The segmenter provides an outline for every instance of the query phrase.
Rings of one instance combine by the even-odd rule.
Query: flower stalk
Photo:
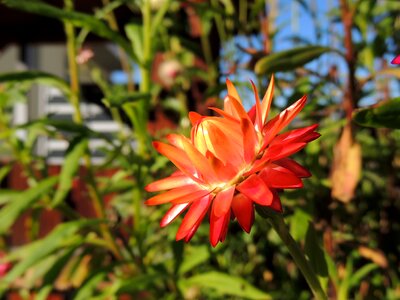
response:
[[[326,295],[321,286],[317,276],[297,243],[293,238],[290,233],[285,223],[282,215],[271,210],[265,207],[257,206],[257,211],[264,219],[265,217],[279,236],[287,248],[295,263],[300,270],[307,282],[312,292],[317,300],[326,300],[328,299]]]

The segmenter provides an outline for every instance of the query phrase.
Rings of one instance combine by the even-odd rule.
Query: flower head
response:
[[[396,57],[392,59],[391,64],[400,65],[400,55],[397,55]]]
[[[281,130],[289,124],[303,108],[307,97],[303,97],[272,119],[268,119],[273,93],[274,82],[273,77],[261,102],[254,84],[255,104],[248,112],[245,111],[240,98],[233,84],[227,79],[228,94],[224,101],[224,109],[212,108],[219,116],[202,116],[194,112],[188,114],[193,126],[190,139],[182,135],[174,134],[167,136],[169,143],[155,142],[153,144],[157,151],[171,160],[179,170],[168,177],[146,185],[147,192],[166,191],[147,200],[146,205],[172,204],[170,208],[161,221],[161,227],[166,226],[187,209],[175,239],[189,241],[197,230],[206,214],[209,213],[210,231],[210,243],[215,246],[226,237],[229,221],[235,217],[243,230],[250,233],[254,218],[254,204],[265,206],[281,213],[282,208],[278,193],[279,190],[303,187],[302,179],[311,175],[307,169],[288,157],[305,147],[307,143],[319,137],[315,125],[293,130],[280,134]]]

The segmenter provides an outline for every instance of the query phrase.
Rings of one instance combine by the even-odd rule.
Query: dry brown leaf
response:
[[[388,262],[386,257],[382,251],[381,250],[369,248],[364,246],[360,246],[358,249],[360,255],[365,258],[370,260],[376,264],[383,268],[387,268],[388,266]]]
[[[347,203],[354,198],[355,192],[361,173],[361,146],[355,142],[352,133],[351,124],[346,124],[344,128],[341,136],[334,148],[334,157],[332,167],[331,179],[332,185],[332,189],[331,193],[332,197],[342,202]]]

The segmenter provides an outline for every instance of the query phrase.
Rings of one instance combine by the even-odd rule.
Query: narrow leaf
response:
[[[0,83],[10,82],[27,83],[32,84],[36,83],[43,84],[56,87],[60,89],[68,98],[71,93],[70,88],[66,81],[52,74],[40,71],[19,71],[17,72],[13,72],[0,74]]]
[[[317,46],[307,46],[305,47],[300,47],[280,52],[274,53],[262,58],[256,63],[255,68],[255,72],[258,74],[269,74],[282,71],[291,71],[306,64],[307,63],[319,57],[319,56],[333,50],[327,47]]]
[[[73,177],[74,177],[79,167],[80,160],[84,154],[86,149],[87,149],[88,143],[87,139],[83,139],[72,142],[67,152],[59,177],[59,183],[58,188],[53,199],[52,207],[55,207],[61,203],[70,190],[72,186]]]
[[[58,180],[58,176],[54,176],[43,180],[33,187],[27,190],[20,193],[14,195],[7,205],[0,210],[0,234],[5,234],[9,228],[21,214],[30,208],[35,202],[38,198],[48,193],[56,183]]]
[[[400,129],[400,98],[396,98],[389,101],[379,104],[374,107],[367,108],[356,111],[353,116],[353,120],[359,124],[364,126],[378,128],[385,127],[387,128]]]
[[[133,52],[127,40],[117,32],[113,31],[108,25],[95,17],[84,13],[73,11],[67,11],[40,1],[24,0],[4,0],[3,3],[12,8],[49,17],[71,22],[75,26],[84,28],[99,36],[112,41],[122,47],[131,58],[137,61],[136,55]]]
[[[238,297],[244,299],[272,299],[272,297],[266,293],[258,289],[243,279],[242,278],[214,271],[213,271],[193,276],[185,282],[191,286],[194,285],[202,288],[211,289],[215,291],[219,295],[230,295]]]

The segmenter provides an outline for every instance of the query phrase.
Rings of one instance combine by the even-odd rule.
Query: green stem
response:
[[[71,91],[72,91],[70,100],[74,108],[74,122],[78,124],[83,124],[83,119],[81,114],[79,97],[80,93],[79,78],[79,72],[76,60],[77,49],[76,48],[76,38],[74,25],[68,21],[63,21],[67,39],[67,52]],[[106,217],[104,205],[94,179],[94,173],[89,154],[87,152],[84,156],[84,160],[88,173],[88,186],[89,194],[93,201],[93,205],[97,218],[103,219]],[[103,238],[106,242],[114,255],[117,259],[122,260],[123,258],[122,252],[113,238],[111,232],[106,224],[101,224],[100,229]],[[73,10],[73,0],[64,0],[65,10]]]
[[[302,251],[297,243],[290,234],[288,229],[281,214],[279,214],[268,209],[263,207],[257,207],[258,211],[260,215],[267,219],[277,233],[288,249],[291,256],[305,278],[316,299],[320,300],[324,300],[328,299],[320,284],[319,280]]]

